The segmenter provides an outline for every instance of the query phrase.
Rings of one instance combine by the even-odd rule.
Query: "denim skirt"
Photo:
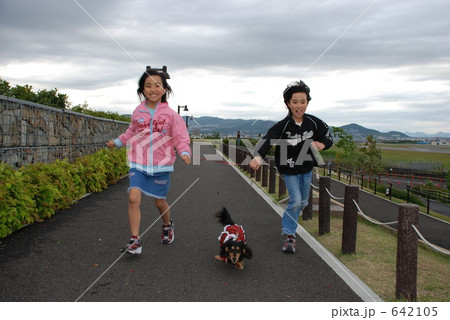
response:
[[[139,189],[145,195],[160,199],[166,199],[169,188],[170,180],[170,172],[164,172],[151,174],[151,175],[135,169],[131,169],[129,176],[129,184],[128,193],[133,188]]]

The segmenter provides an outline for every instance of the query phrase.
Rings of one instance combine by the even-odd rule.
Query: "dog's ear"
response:
[[[245,246],[244,245],[243,251],[243,255],[248,259],[252,258],[253,254],[252,250],[249,247]]]

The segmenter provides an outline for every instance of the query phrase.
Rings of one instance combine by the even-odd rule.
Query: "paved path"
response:
[[[380,301],[378,297],[355,278],[348,280],[348,273],[312,240],[298,238],[297,251],[294,255],[284,254],[281,250],[280,219],[278,212],[231,166],[219,162],[203,161],[197,166],[189,166],[177,161],[176,171],[172,176],[168,202],[173,205],[172,216],[176,229],[175,242],[168,246],[159,243],[161,224],[151,198],[144,198],[142,206],[142,218],[141,231],[148,230],[143,236],[143,252],[141,256],[120,255],[119,249],[128,241],[127,196],[128,179],[123,179],[103,192],[91,195],[80,200],[70,208],[61,211],[47,221],[29,226],[2,240],[0,246],[0,301],[105,301],[351,301]],[[236,270],[229,265],[215,260],[214,255],[218,253],[218,237],[222,229],[212,214],[222,206],[226,206],[236,221],[244,226],[248,237],[248,243],[255,253],[253,259],[247,261],[244,271]],[[214,153],[211,147],[202,147],[203,152]]]

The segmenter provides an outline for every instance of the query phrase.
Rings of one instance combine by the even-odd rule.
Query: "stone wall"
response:
[[[129,124],[125,122],[104,119],[60,109],[53,108],[38,104],[7,97],[0,95],[0,161],[8,163],[17,168],[35,162],[52,162],[58,159],[67,159],[71,161],[78,157],[95,152],[100,148],[104,148],[107,141],[117,137],[127,129]]]

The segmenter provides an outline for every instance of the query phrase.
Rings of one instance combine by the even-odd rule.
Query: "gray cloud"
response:
[[[372,3],[368,1],[323,2],[277,1],[206,2],[202,1],[154,1],[150,2],[128,1],[78,1],[138,62],[163,60],[175,68],[209,67],[254,68],[288,65],[299,70],[306,68],[321,53]],[[450,43],[449,39],[450,20],[445,17],[446,12],[450,12],[450,3],[443,1],[429,1],[425,7],[419,1],[397,2],[378,1],[370,11],[343,36],[315,68],[334,69],[374,66],[400,66],[438,61],[449,61]],[[33,59],[50,59],[58,61],[68,59],[96,63],[95,58],[127,66],[130,59],[73,1],[46,1],[32,2],[20,0],[2,4],[2,38],[9,43],[14,42],[14,46],[6,48],[2,56],[2,62],[7,63],[9,59],[29,59],[31,51]]]
[[[22,79],[20,74],[14,74],[14,80],[20,80],[21,84],[38,82],[49,87],[61,87],[84,90],[105,88],[116,85],[127,79],[137,80],[145,65],[161,66],[168,65],[171,72],[180,73],[184,70],[202,69],[242,78],[254,77],[295,78],[306,72],[304,77],[319,77],[328,72],[340,72],[344,78],[348,72],[373,69],[392,70],[416,83],[439,81],[441,88],[433,91],[408,92],[402,89],[396,97],[396,88],[358,101],[343,96],[344,101],[336,101],[336,105],[343,107],[340,111],[330,110],[326,117],[353,117],[345,122],[357,122],[363,110],[371,110],[372,104],[399,101],[410,111],[401,116],[406,120],[415,109],[420,114],[422,108],[429,110],[428,119],[437,119],[429,113],[448,108],[449,96],[450,35],[449,2],[445,0],[431,0],[424,4],[421,0],[401,1],[379,0],[311,69],[307,69],[350,25],[373,1],[348,0],[344,1],[296,1],[292,0],[270,1],[205,1],[201,0],[185,1],[178,0],[134,1],[77,0],[117,42],[116,44],[73,0],[60,1],[46,0],[36,1],[16,0],[0,2],[0,41],[4,44],[0,53],[0,65],[5,67],[13,63],[20,64],[35,62],[59,64],[68,68],[65,72],[43,74],[31,79]],[[250,103],[228,100],[217,103],[232,108],[253,107]],[[241,92],[247,95],[258,94],[258,88],[246,88],[244,83]],[[275,100],[281,92],[273,92]],[[392,117],[401,114],[393,112]]]

